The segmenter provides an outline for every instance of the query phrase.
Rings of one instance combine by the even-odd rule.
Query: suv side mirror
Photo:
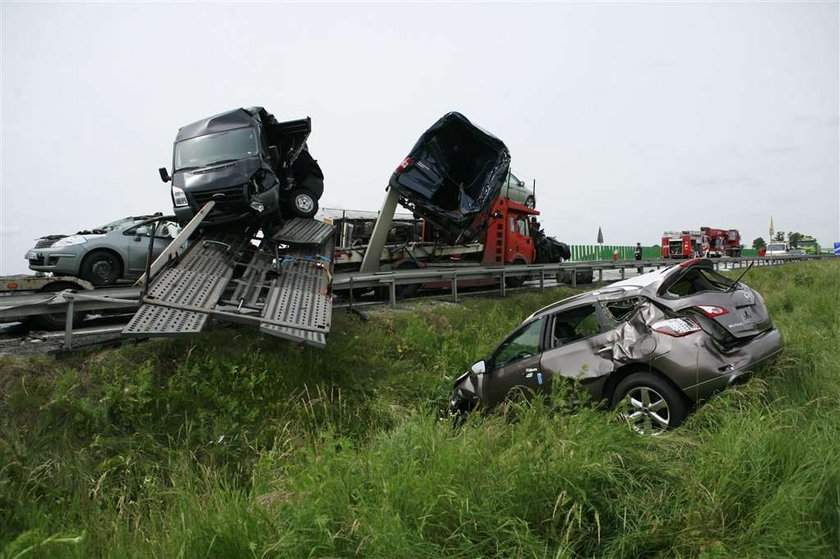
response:
[[[168,182],[172,179],[168,173],[167,169],[164,167],[160,168],[159,167],[159,172],[161,180],[164,182]]]
[[[470,371],[476,374],[486,374],[486,364],[484,360],[482,360],[475,363],[470,367]]]

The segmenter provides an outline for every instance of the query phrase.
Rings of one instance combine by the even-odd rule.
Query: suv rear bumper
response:
[[[739,361],[737,357],[741,356],[740,362],[729,370],[725,370],[715,377],[684,389],[686,393],[692,400],[699,401],[707,399],[715,393],[727,387],[745,380],[752,373],[769,365],[776,360],[782,351],[782,340],[780,332],[776,328],[772,328],[757,336],[740,349],[735,361]]]

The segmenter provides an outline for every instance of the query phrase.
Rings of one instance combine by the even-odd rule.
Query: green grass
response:
[[[327,350],[306,349],[244,330],[216,331],[192,340],[170,340],[74,355],[66,358],[0,358],[0,546],[5,557],[206,557],[838,557],[840,535],[840,262],[828,261],[752,270],[745,280],[764,295],[787,346],[783,357],[763,374],[703,405],[681,429],[657,439],[636,436],[603,410],[574,405],[569,394],[557,393],[550,406],[512,404],[494,415],[472,417],[461,430],[440,419],[454,377],[487,352],[528,313],[571,292],[563,289],[499,299],[470,299],[461,305],[421,304],[409,310],[376,312],[365,322],[337,310]]]

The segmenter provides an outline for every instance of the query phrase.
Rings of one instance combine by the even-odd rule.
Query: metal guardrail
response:
[[[458,302],[458,280],[498,280],[500,296],[505,296],[507,289],[505,279],[524,276],[539,281],[539,289],[544,290],[548,280],[564,271],[570,271],[571,287],[577,287],[577,272],[590,271],[598,274],[598,281],[603,283],[603,271],[608,270],[619,270],[621,279],[625,278],[628,269],[645,268],[662,268],[675,265],[686,260],[651,259],[645,260],[594,261],[484,267],[480,266],[430,266],[425,268],[389,271],[369,274],[353,273],[336,274],[333,280],[333,290],[350,290],[350,308],[353,308],[353,290],[387,287],[391,306],[396,304],[396,287],[421,283],[449,283],[453,301]],[[73,313],[83,311],[112,310],[139,307],[143,288],[126,286],[79,291],[16,293],[0,297],[0,322],[21,321],[31,316],[59,313],[67,313],[65,336],[65,348],[72,348]],[[758,266],[776,265],[820,259],[822,255],[797,256],[721,258],[714,260],[716,269],[740,269],[752,263]]]
[[[379,272],[371,274],[351,273],[337,274],[333,281],[333,290],[349,290],[351,309],[354,301],[354,290],[388,287],[390,305],[396,305],[396,287],[417,284],[448,282],[454,302],[458,302],[458,281],[485,279],[498,280],[500,296],[506,296],[506,279],[514,277],[526,277],[540,281],[539,288],[544,290],[546,278],[568,271],[570,275],[570,283],[573,288],[577,287],[577,272],[587,271],[598,272],[598,282],[603,282],[603,271],[608,270],[619,270],[621,279],[626,279],[627,269],[650,268],[659,269],[676,265],[687,260],[663,259],[649,259],[647,260],[625,260],[579,261],[545,264],[516,265],[487,267],[477,266],[430,266],[425,268]],[[782,264],[821,258],[812,256],[796,257],[757,257],[747,257],[714,259],[715,268],[736,269],[742,268],[752,263],[761,266]]]

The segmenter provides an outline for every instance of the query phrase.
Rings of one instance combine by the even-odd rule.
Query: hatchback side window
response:
[[[585,305],[558,313],[553,316],[552,335],[552,347],[558,347],[584,339],[602,332],[602,328],[594,305]]]
[[[492,357],[492,361],[495,368],[500,368],[518,361],[532,356],[538,354],[540,350],[543,328],[545,320],[541,319],[537,319],[522,328],[516,333],[502,343],[498,348]]]

